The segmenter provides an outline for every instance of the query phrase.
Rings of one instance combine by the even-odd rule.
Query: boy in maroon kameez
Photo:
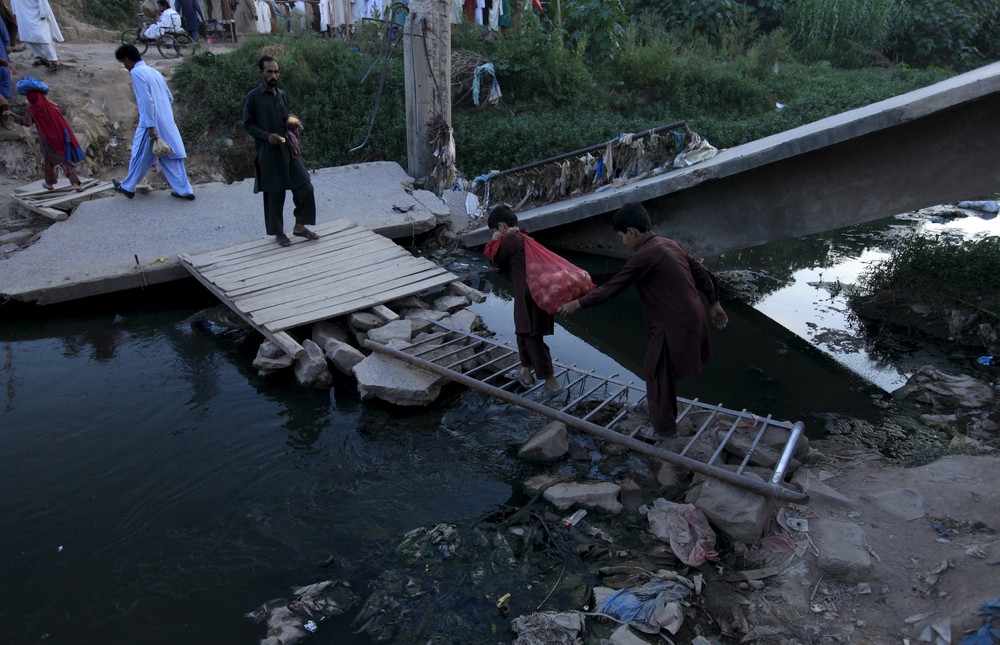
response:
[[[554,377],[551,355],[543,337],[554,333],[554,317],[540,308],[533,299],[527,286],[525,260],[524,241],[519,232],[516,214],[509,206],[496,206],[488,216],[488,226],[493,233],[492,239],[485,249],[485,253],[495,267],[510,274],[513,284],[515,333],[521,366],[518,381],[526,387],[533,385],[535,377],[543,380],[549,392],[557,393],[563,390]]]
[[[728,318],[721,305],[714,281],[709,271],[677,242],[657,235],[652,231],[648,214],[640,203],[626,204],[614,214],[612,226],[623,242],[633,253],[624,265],[610,281],[584,296],[561,307],[558,313],[562,315],[572,314],[582,308],[603,304],[619,294],[632,284],[636,286],[643,315],[650,333],[643,368],[647,389],[647,406],[655,434],[664,437],[677,435],[676,379],[696,376],[711,357],[708,323],[702,296],[707,298],[713,323],[719,330],[726,326]]]

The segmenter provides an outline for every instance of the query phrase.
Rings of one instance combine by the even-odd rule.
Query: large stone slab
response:
[[[0,261],[0,296],[47,304],[186,278],[190,275],[180,264],[177,256],[219,249],[265,236],[261,194],[254,194],[252,179],[228,184],[219,182],[195,185],[196,201],[177,200],[166,190],[137,195],[130,200],[119,194],[82,203],[66,221],[54,223],[30,246]],[[322,224],[346,217],[389,238],[408,238],[434,228],[438,216],[447,216],[448,210],[442,201],[426,191],[406,192],[413,182],[398,164],[389,161],[314,170],[312,177],[317,203],[317,224]],[[293,223],[290,204],[286,206],[285,221],[289,230]]]

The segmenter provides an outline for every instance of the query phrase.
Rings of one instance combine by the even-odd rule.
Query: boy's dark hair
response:
[[[517,215],[512,208],[506,205],[501,205],[492,209],[488,217],[487,225],[490,230],[498,229],[499,224],[503,223],[510,227],[518,227]]]
[[[641,233],[648,232],[651,228],[651,223],[648,213],[641,203],[635,202],[624,205],[614,214],[612,222],[613,231],[625,233],[630,228],[635,228]]]
[[[157,0],[157,5],[161,7],[170,7],[168,0]]]
[[[265,62],[278,62],[274,58],[268,55],[263,55],[265,56],[261,56],[258,62],[258,68],[261,73],[264,69]]]
[[[117,61],[128,60],[134,62],[138,62],[142,60],[140,53],[134,45],[130,44],[124,44],[117,48],[115,52],[115,57]]]

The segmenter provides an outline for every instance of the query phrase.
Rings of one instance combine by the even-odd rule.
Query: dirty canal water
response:
[[[347,580],[361,602],[387,583],[383,571],[406,569],[393,550],[403,532],[446,521],[468,527],[507,504],[525,502],[518,482],[535,471],[515,458],[517,447],[542,423],[538,417],[472,392],[452,389],[435,408],[397,411],[360,402],[352,382],[340,380],[332,391],[304,390],[286,378],[260,378],[251,366],[258,339],[190,321],[193,314],[213,303],[194,282],[149,291],[130,299],[106,298],[79,307],[26,312],[0,319],[0,622],[0,643],[256,643],[264,631],[244,616],[269,599],[288,596],[290,588],[328,579]],[[847,282],[863,263],[876,259],[900,230],[931,224],[894,220],[722,258],[714,268],[754,276],[755,295],[725,301],[731,326],[713,337],[716,359],[699,378],[682,382],[682,395],[791,420],[802,419],[815,431],[814,415],[831,412],[866,417],[876,414],[870,400],[905,380],[905,371],[867,351],[859,328],[827,283]],[[384,633],[406,643],[444,632],[459,642],[509,642],[508,620],[497,615],[495,598],[513,591],[512,615],[533,611],[549,588],[516,569],[503,579],[484,574],[482,563],[464,561],[411,573],[425,604],[382,612]],[[550,345],[559,359],[636,380],[646,336],[633,294],[607,306],[578,314],[559,327]],[[450,256],[450,269],[470,271],[491,298],[473,308],[498,335],[512,337],[505,282],[488,274],[478,254]],[[357,632],[357,606],[321,624],[308,643],[369,643],[375,630]],[[588,258],[585,265],[597,276],[611,274],[617,263]],[[556,594],[545,609],[568,608],[571,599]]]

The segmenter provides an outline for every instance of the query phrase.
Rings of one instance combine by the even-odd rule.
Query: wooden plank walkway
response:
[[[451,284],[461,290],[460,278],[426,259],[416,257],[390,240],[352,221],[343,219],[311,228],[322,237],[315,242],[292,236],[292,247],[281,247],[270,237],[196,255],[182,254],[179,259],[191,274],[245,320],[292,357],[304,350],[286,331],[293,328],[367,309],[385,310],[382,304],[436,287]]]
[[[78,192],[68,183],[57,185],[51,191],[31,185],[17,188],[11,196],[14,200],[32,211],[58,221],[63,221],[67,219],[69,213],[79,200],[86,199],[114,188],[112,183],[91,178],[81,178],[81,184],[85,190]]]

